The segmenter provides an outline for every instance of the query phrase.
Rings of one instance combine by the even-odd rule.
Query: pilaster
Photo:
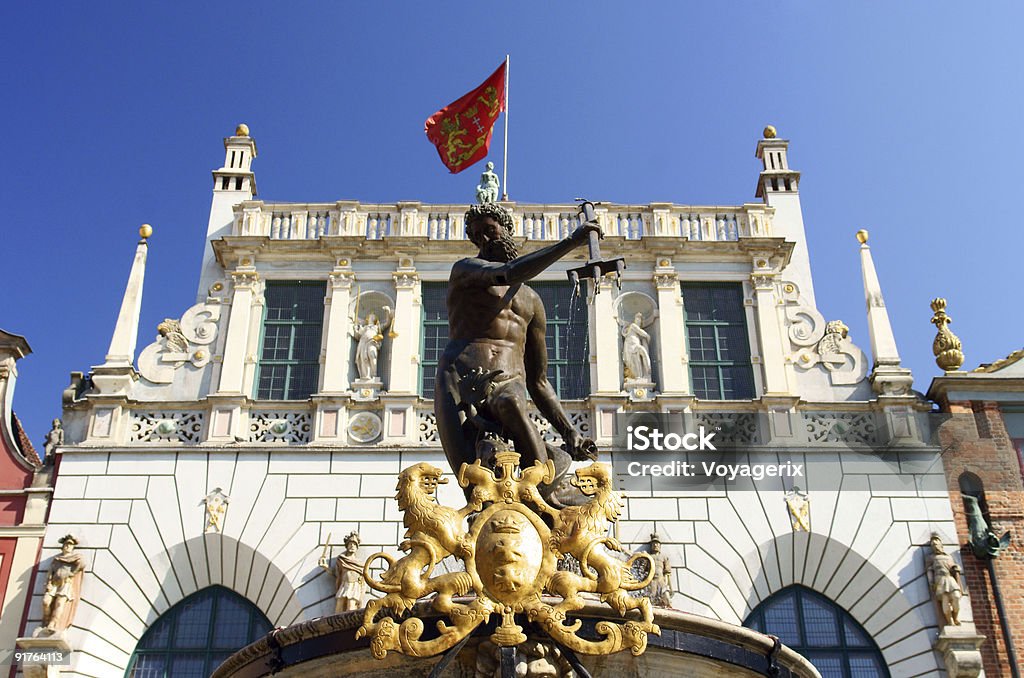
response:
[[[761,361],[764,378],[764,395],[783,395],[789,393],[789,386],[786,373],[785,349],[777,307],[776,284],[777,274],[771,265],[769,257],[755,254],[751,279],[754,292],[757,322],[757,335],[759,340]]]
[[[223,354],[223,360],[218,389],[218,394],[242,394],[249,340],[249,332],[253,302],[256,290],[259,283],[259,276],[250,260],[243,260],[249,262],[238,267],[231,275],[233,286],[231,305]]]
[[[411,259],[402,259],[399,267],[393,274],[396,296],[391,353],[388,387],[389,392],[398,395],[409,395],[417,393],[419,368],[421,303],[420,298],[421,282]]]
[[[328,295],[326,300],[324,338],[325,353],[323,367],[323,378],[321,394],[342,394],[350,387],[348,377],[350,365],[349,359],[351,343],[349,336],[351,329],[351,322],[348,315],[354,278],[348,259],[339,259],[328,279]]]
[[[661,393],[667,395],[692,394],[686,349],[684,305],[678,275],[670,260],[662,258],[655,269],[653,280],[657,291],[658,313],[658,346],[660,353],[659,361],[661,372],[659,384]]]
[[[621,387],[622,362],[619,350],[619,329],[615,314],[613,291],[615,287],[613,279],[606,276],[594,281],[593,316],[594,321],[589,325],[590,345],[594,348],[590,359],[593,365],[592,374],[592,382],[595,386],[594,393],[603,395],[620,393]]]

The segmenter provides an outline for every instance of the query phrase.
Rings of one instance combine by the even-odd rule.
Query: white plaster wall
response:
[[[69,676],[120,676],[144,630],[184,596],[219,583],[249,599],[276,625],[286,625],[333,612],[333,581],[316,566],[326,539],[337,545],[350,530],[361,533],[363,557],[379,550],[395,553],[404,530],[393,498],[398,470],[423,460],[447,468],[439,448],[404,449],[372,447],[337,451],[271,446],[259,451],[250,447],[237,451],[102,452],[77,449],[65,451],[44,546],[42,568],[59,549],[56,539],[69,532],[78,536],[88,564],[80,606],[68,639],[76,650]],[[955,535],[948,497],[936,483],[942,464],[924,459],[901,475],[887,462],[860,455],[834,461],[842,470],[841,490],[811,494],[812,534],[792,532],[781,488],[724,492],[630,491],[618,535],[626,547],[639,548],[657,530],[674,565],[675,607],[739,625],[764,598],[792,583],[819,591],[849,611],[876,640],[895,675],[941,675],[932,647],[938,624],[925,579],[924,548],[932,531]],[[199,501],[216,485],[231,497],[222,534],[204,534],[204,508]],[[440,502],[461,507],[462,492],[452,476],[440,489]],[[31,606],[29,629],[40,623],[41,574]],[[969,603],[962,617],[970,619]]]

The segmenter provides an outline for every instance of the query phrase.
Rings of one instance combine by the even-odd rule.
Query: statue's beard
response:
[[[487,242],[481,249],[480,253],[480,257],[488,261],[504,263],[510,261],[518,256],[518,249],[512,235],[506,231],[500,234],[498,238]]]

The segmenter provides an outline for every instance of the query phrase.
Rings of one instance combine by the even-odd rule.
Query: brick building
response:
[[[939,432],[951,501],[961,549],[966,585],[978,633],[988,638],[981,648],[986,677],[997,678],[1022,675],[1020,664],[1024,647],[1024,468],[1024,353],[1023,349],[991,364],[985,364],[971,371],[949,371],[932,381],[928,394],[950,418],[942,424]],[[964,496],[975,498],[991,533],[988,544],[979,545],[976,556],[971,547],[970,500]],[[1009,532],[1008,544],[997,542]]]

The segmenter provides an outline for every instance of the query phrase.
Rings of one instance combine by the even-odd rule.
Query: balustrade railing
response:
[[[301,205],[270,204],[253,201],[237,205],[232,234],[238,236],[259,236],[277,240],[313,240],[327,236],[348,236],[377,240],[394,237],[423,237],[433,240],[466,240],[463,216],[466,206],[406,205],[347,205],[329,204]],[[701,207],[677,205],[640,206],[602,205],[597,208],[599,222],[606,236],[635,240],[650,238],[684,238],[694,241],[734,241],[744,237],[766,237],[771,235],[771,209],[759,204],[749,204],[741,206]],[[530,240],[553,241],[566,237],[580,223],[573,205],[514,205],[512,209],[515,236]]]

